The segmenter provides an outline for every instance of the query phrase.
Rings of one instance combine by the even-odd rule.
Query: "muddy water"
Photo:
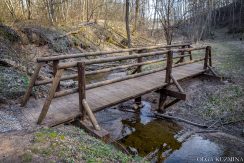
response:
[[[118,109],[118,107],[114,108],[110,108],[104,111],[97,113],[97,117],[100,124],[107,130],[111,133],[111,137],[116,140],[125,147],[131,154],[146,157],[153,162],[165,162],[169,163],[188,162],[198,162],[199,157],[219,157],[223,155],[226,150],[212,141],[205,139],[198,135],[192,135],[182,130],[181,126],[173,122],[164,120],[158,120],[153,118],[147,115],[151,114],[151,104],[143,101],[144,107],[137,113],[125,112]],[[127,108],[131,109],[128,104]],[[185,137],[189,136],[189,138]]]

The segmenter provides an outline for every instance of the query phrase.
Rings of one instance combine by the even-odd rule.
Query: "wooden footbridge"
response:
[[[155,91],[160,92],[159,109],[163,109],[172,105],[181,100],[185,100],[186,96],[178,81],[204,73],[208,70],[212,71],[211,50],[211,46],[192,48],[190,44],[180,44],[182,45],[156,46],[109,51],[92,52],[77,54],[63,55],[37,58],[37,65],[25,95],[23,99],[22,106],[26,106],[34,86],[46,85],[50,86],[49,92],[46,99],[38,99],[33,103],[29,102],[26,108],[23,109],[24,114],[31,122],[49,126],[53,126],[77,119],[81,117],[81,122],[88,117],[96,131],[101,129],[95,118],[94,113],[109,107],[134,98],[136,103],[140,103],[142,95]],[[129,70],[128,75],[108,80],[101,81],[94,83],[86,84],[86,77],[118,70],[125,70]],[[40,69],[50,63],[53,68],[53,78],[48,78],[44,80],[37,80]],[[68,89],[62,88],[62,80],[78,80],[78,86],[73,88]],[[107,67],[94,70],[89,70],[89,66],[102,64],[111,63],[121,63],[116,66]],[[202,56],[197,59],[193,59],[192,51],[203,51]],[[157,65],[157,67],[149,70],[143,71],[144,65]],[[175,85],[178,90],[174,91],[169,89],[169,85]],[[174,97],[174,100],[166,103],[167,96]],[[71,75],[64,72],[71,69],[76,69]],[[124,55],[126,51],[133,54],[130,55]],[[41,103],[45,103],[41,109]],[[93,57],[93,59],[86,59],[89,57]],[[73,61],[66,61],[73,58]]]

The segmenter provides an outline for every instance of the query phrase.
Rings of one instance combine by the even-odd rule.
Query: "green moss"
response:
[[[32,153],[28,152],[26,153],[24,153],[21,157],[22,162],[23,162],[27,163],[32,161],[33,158]]]
[[[34,135],[34,144],[31,150],[33,153],[41,155],[43,157],[56,157],[65,162],[78,162],[84,160],[87,162],[134,162],[134,159],[130,156],[126,155],[120,151],[116,150],[113,146],[103,143],[103,142],[88,135],[82,130],[74,128],[71,132],[66,132],[53,129],[42,129]]]

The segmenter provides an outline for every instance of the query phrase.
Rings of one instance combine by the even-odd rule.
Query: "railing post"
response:
[[[77,63],[78,75],[78,79],[79,95],[79,108],[82,114],[82,119],[84,119],[85,115],[85,110],[83,106],[83,99],[86,99],[85,86],[86,86],[85,71],[85,63],[83,62],[79,62]]]
[[[139,106],[141,106],[141,96],[140,96],[136,98],[135,99],[135,104]],[[141,65],[137,67],[137,71],[135,72],[139,73],[142,72],[142,66]],[[139,57],[137,60],[138,63],[141,63],[142,61],[142,57]],[[139,50],[138,52],[139,54],[144,52],[142,51],[144,50]]]
[[[208,53],[209,55],[209,66],[212,67],[212,57],[211,50],[211,46],[209,46],[209,50],[208,48],[209,51]]]
[[[184,61],[184,57],[181,57],[179,61],[179,63],[185,62]],[[181,51],[181,55],[183,56],[184,55],[184,51]],[[184,46],[180,47],[183,49],[186,47]]]
[[[190,60],[194,59],[192,57],[191,51],[189,51],[190,56]],[[191,48],[191,45],[188,45],[188,48]]]
[[[207,69],[209,58],[209,47],[211,46],[207,46],[206,48],[204,62],[204,67],[202,68]]]
[[[42,67],[44,63],[38,63],[32,76],[28,87],[22,101],[21,106],[21,107],[25,106],[30,97],[32,90],[34,86],[39,73],[41,68],[42,68]]]
[[[170,83],[172,70],[173,58],[173,51],[169,50],[167,54],[167,59],[166,72],[166,76],[165,81],[166,83]]]
[[[59,60],[54,60],[53,63],[53,74],[54,78],[57,72],[57,68],[59,63]],[[59,81],[57,88],[56,92],[57,91],[60,91],[60,83]]]

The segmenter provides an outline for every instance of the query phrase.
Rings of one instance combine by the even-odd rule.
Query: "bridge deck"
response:
[[[93,111],[97,111],[104,108],[123,102],[136,97],[150,92],[161,88],[167,85],[164,81],[165,81],[165,71],[162,71],[155,73],[131,79],[92,89],[86,92],[86,97],[89,105]],[[79,98],[78,93],[66,96],[55,99],[53,99],[46,117],[43,123],[44,125],[51,126],[59,124],[70,120],[76,117],[80,114],[79,107]],[[172,72],[176,80],[180,80],[200,74],[204,72],[203,65],[199,63],[190,64],[174,68],[173,68]],[[45,99],[41,99],[33,101],[35,99],[31,99],[28,104],[27,107],[22,110],[25,116],[29,122],[36,123],[39,115],[41,111],[44,100]]]

